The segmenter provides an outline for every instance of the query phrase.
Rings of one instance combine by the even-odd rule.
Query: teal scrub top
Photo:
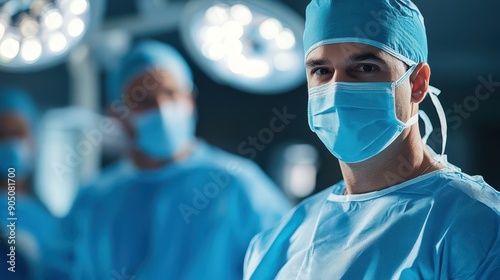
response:
[[[255,163],[220,150],[200,141],[190,156],[186,159],[153,171],[141,171],[133,167],[130,162],[122,162],[106,171],[97,181],[96,185],[85,189],[77,200],[69,217],[70,237],[75,245],[75,256],[74,275],[80,279],[104,279],[134,277],[138,279],[241,279],[243,274],[243,263],[246,250],[252,237],[259,232],[271,226],[291,208],[280,191]]]
[[[470,176],[451,166],[446,169],[435,171],[383,190],[358,195],[342,195],[345,186],[342,181],[330,188],[306,200],[296,207],[273,228],[257,235],[252,241],[246,256],[244,279],[435,279],[500,279],[500,195],[479,176]]]

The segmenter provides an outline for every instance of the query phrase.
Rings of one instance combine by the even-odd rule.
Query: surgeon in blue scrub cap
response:
[[[37,110],[29,94],[19,88],[0,86],[0,202],[1,208],[0,215],[3,237],[11,237],[13,232],[15,237],[7,240],[10,255],[17,254],[27,262],[20,262],[16,269],[29,277],[24,279],[65,279],[60,277],[66,277],[64,267],[60,266],[64,257],[58,243],[59,235],[59,222],[45,207],[34,194],[32,185],[35,157],[35,146],[37,123]],[[10,264],[3,267],[6,271]],[[15,251],[9,246],[14,245]],[[49,254],[52,258],[46,258]]]
[[[34,154],[34,135],[36,119],[36,110],[32,101],[27,93],[17,88],[2,86],[0,89],[0,142],[0,178],[7,178],[9,168],[14,168],[17,176],[19,180],[18,189],[28,191],[26,185],[33,168]]]
[[[73,270],[76,278],[83,275],[84,279],[109,279],[113,277],[133,276],[137,279],[242,279],[245,252],[252,237],[269,226],[289,210],[288,203],[278,189],[256,164],[250,161],[222,151],[194,137],[196,118],[192,75],[188,65],[177,51],[164,43],[153,41],[141,41],[124,57],[119,67],[111,74],[110,109],[123,124],[129,136],[129,153],[125,159],[107,169],[93,186],[85,188],[79,196],[70,214],[71,223],[75,226],[72,239],[75,244],[76,265]]]
[[[439,90],[429,85],[430,68],[427,62],[427,44],[423,18],[417,7],[408,0],[314,0],[307,6],[304,39],[309,98],[308,107],[309,125],[328,149],[339,161],[343,177],[342,181],[301,203],[271,229],[261,233],[253,239],[246,256],[244,279],[500,279],[500,195],[479,176],[470,176],[448,162],[444,153],[446,141],[446,122],[445,115],[437,97]],[[426,145],[427,134],[421,139],[418,122],[419,104],[427,95],[431,97],[440,118],[444,145],[438,155]],[[429,119],[421,112],[427,131],[431,131]]]

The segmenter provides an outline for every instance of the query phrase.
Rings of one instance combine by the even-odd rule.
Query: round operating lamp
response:
[[[8,0],[0,2],[0,69],[8,71],[26,71],[38,69],[52,65],[64,58],[70,50],[82,40],[92,21],[96,18],[98,8],[101,4],[99,0]]]
[[[304,51],[302,45],[302,39],[304,20],[287,6],[274,1],[255,0],[247,1],[209,1],[204,0],[191,2],[186,5],[180,26],[181,37],[189,53],[197,64],[203,69],[208,76],[217,82],[230,86],[243,91],[259,94],[273,94],[285,92],[303,83],[305,79],[303,64]]]

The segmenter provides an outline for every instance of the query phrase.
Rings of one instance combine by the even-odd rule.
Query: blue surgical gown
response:
[[[70,215],[76,228],[74,241],[76,245],[75,255],[77,260],[75,275],[85,275],[80,279],[107,279],[120,277],[124,278],[133,276],[140,279],[242,279],[245,252],[252,237],[265,228],[269,227],[289,210],[289,204],[279,190],[253,162],[230,154],[199,141],[191,155],[183,161],[173,163],[154,171],[142,171],[135,168],[128,162],[122,162],[112,168],[101,177],[96,185],[86,189],[78,199]]]
[[[430,173],[382,190],[369,193],[353,195],[341,195],[344,188],[343,181],[306,200],[297,206],[274,227],[256,236],[252,241],[245,260],[245,279],[436,279],[500,279],[500,194],[488,185],[478,176],[472,177],[450,167]]]
[[[10,246],[8,243],[8,239],[3,237],[5,236],[3,226],[0,232],[2,234],[2,238],[0,240],[0,262],[4,266],[0,271],[0,279],[19,280],[23,280],[32,279],[32,276],[30,274],[30,266],[28,262],[22,252],[17,251],[15,257],[15,267],[14,272],[8,270],[10,266],[9,262],[10,258],[9,254],[12,255]]]
[[[8,198],[7,193],[1,193],[0,198],[2,209],[0,216],[2,228],[2,233],[9,237],[10,231],[8,226],[12,221],[15,225],[15,244],[11,241],[7,246],[14,245],[17,253],[24,258],[25,262],[19,262],[20,266],[15,267],[17,271],[24,271],[19,274],[30,274],[29,279],[67,279],[68,276],[67,265],[70,261],[67,255],[66,246],[62,240],[62,235],[59,219],[53,216],[42,204],[39,200],[32,196],[20,193],[15,194],[14,216],[9,216],[8,205]],[[17,220],[7,220],[14,217]]]

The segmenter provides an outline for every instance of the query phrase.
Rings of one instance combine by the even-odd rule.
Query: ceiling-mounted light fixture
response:
[[[271,1],[258,0],[244,1],[202,1],[189,2],[186,7],[180,27],[181,35],[184,43],[189,52],[202,69],[214,80],[251,93],[264,94],[282,93],[295,87],[303,82],[305,78],[303,66],[304,51],[301,44],[304,22],[301,17],[284,5]]]
[[[0,3],[0,68],[9,71],[20,71],[36,69],[56,62],[61,58],[81,40],[89,26],[91,19],[91,4],[100,0],[7,0]]]

